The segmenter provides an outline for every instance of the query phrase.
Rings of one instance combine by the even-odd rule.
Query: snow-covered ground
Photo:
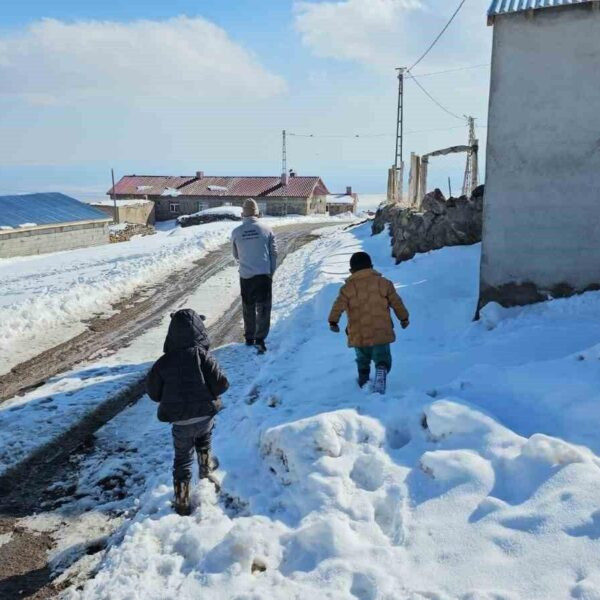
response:
[[[598,457],[600,351],[599,292],[520,309],[486,308],[481,322],[472,322],[476,302],[479,246],[442,249],[394,267],[386,234],[371,238],[365,227],[317,240],[289,257],[278,272],[275,287],[274,325],[267,356],[258,357],[248,348],[234,344],[216,352],[233,382],[213,436],[223,488],[236,502],[223,503],[206,480],[193,490],[197,508],[190,518],[172,514],[170,429],[155,420],[155,405],[146,398],[114,419],[99,435],[104,444],[122,445],[128,451],[96,466],[104,477],[123,470],[132,496],[119,501],[138,512],[116,537],[96,576],[70,597],[117,600],[126,598],[297,599],[467,600],[600,599],[600,463]],[[349,255],[360,248],[371,253],[378,269],[394,280],[411,313],[411,328],[398,332],[388,393],[384,398],[356,388],[353,352],[326,325],[327,312],[347,271]],[[90,494],[98,474],[92,468],[81,477],[79,492]],[[144,474],[144,489],[136,488],[136,472]]]
[[[0,259],[0,375],[9,371],[13,366],[73,337],[85,329],[84,321],[96,316],[110,314],[114,303],[129,296],[142,287],[158,283],[174,271],[190,267],[193,262],[227,241],[233,228],[238,224],[234,222],[221,222],[186,228],[175,227],[173,222],[157,224],[158,232],[154,236],[137,237],[127,242],[36,256]],[[316,215],[308,217],[265,218],[265,222],[272,226],[322,222],[326,217]]]

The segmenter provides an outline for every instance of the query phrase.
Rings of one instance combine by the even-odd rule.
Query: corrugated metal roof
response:
[[[488,17],[491,22],[494,17],[502,14],[511,13],[515,13],[528,10],[535,10],[547,8],[573,5],[580,4],[591,3],[598,0],[492,0],[488,13]]]
[[[16,228],[25,224],[32,226],[95,220],[110,220],[105,213],[73,198],[60,193],[37,193],[35,194],[0,196],[0,226]]]

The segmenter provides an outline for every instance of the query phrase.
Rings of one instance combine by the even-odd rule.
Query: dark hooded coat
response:
[[[151,399],[159,403],[158,420],[166,422],[182,421],[199,417],[213,417],[221,408],[219,396],[230,387],[227,378],[209,352],[209,338],[202,318],[192,309],[184,309],[173,313],[164,346],[164,354],[153,366],[147,378],[147,392]]]

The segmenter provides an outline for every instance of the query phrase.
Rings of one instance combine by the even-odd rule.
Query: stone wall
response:
[[[372,227],[373,235],[383,231],[388,223],[393,255],[398,263],[413,258],[415,254],[449,246],[473,244],[481,241],[483,197],[483,185],[474,190],[472,197],[445,198],[439,189],[424,196],[421,212],[395,205],[387,205],[378,209]]]
[[[105,244],[109,243],[108,223],[104,222],[88,223],[26,229],[17,229],[0,232],[0,258],[41,254]]]

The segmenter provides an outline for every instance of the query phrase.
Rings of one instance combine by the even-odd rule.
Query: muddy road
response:
[[[130,473],[127,478],[136,482],[134,488],[124,492],[119,477],[99,480],[91,486],[93,501],[77,492],[83,478],[111,461],[127,465],[129,455],[135,455],[136,448],[98,444],[99,433],[124,409],[135,404],[145,391],[141,383],[125,390],[123,396],[86,418],[74,429],[26,460],[0,479],[0,598],[29,598],[37,600],[57,597],[62,590],[78,585],[92,574],[104,551],[109,537],[115,533],[125,521],[135,516],[135,509],[124,510],[115,506],[125,493],[134,495],[144,489],[145,473]],[[164,314],[213,276],[233,263],[228,245],[209,254],[187,270],[175,273],[160,285],[140,291],[135,296],[119,303],[113,316],[90,323],[87,332],[18,366],[0,380],[1,397],[5,399],[43,384],[46,379],[98,353],[114,352],[160,321]],[[214,347],[242,340],[241,303],[238,298],[209,329]],[[281,259],[317,237],[311,233],[320,225],[285,226],[276,230]],[[236,500],[222,490],[219,499],[230,510],[236,510]]]
[[[88,359],[101,352],[105,355],[124,347],[137,336],[158,323],[168,310],[221,270],[236,263],[231,256],[230,245],[226,244],[195,262],[189,269],[177,271],[160,283],[137,291],[134,295],[114,304],[112,316],[90,320],[86,331],[69,340],[46,351],[14,367],[7,374],[0,376],[0,402],[40,386],[52,376],[70,369],[78,363]],[[281,259],[311,238],[309,233],[319,228],[318,224],[284,226],[275,229]],[[232,336],[226,341],[235,341]],[[240,305],[235,308],[239,314]]]

